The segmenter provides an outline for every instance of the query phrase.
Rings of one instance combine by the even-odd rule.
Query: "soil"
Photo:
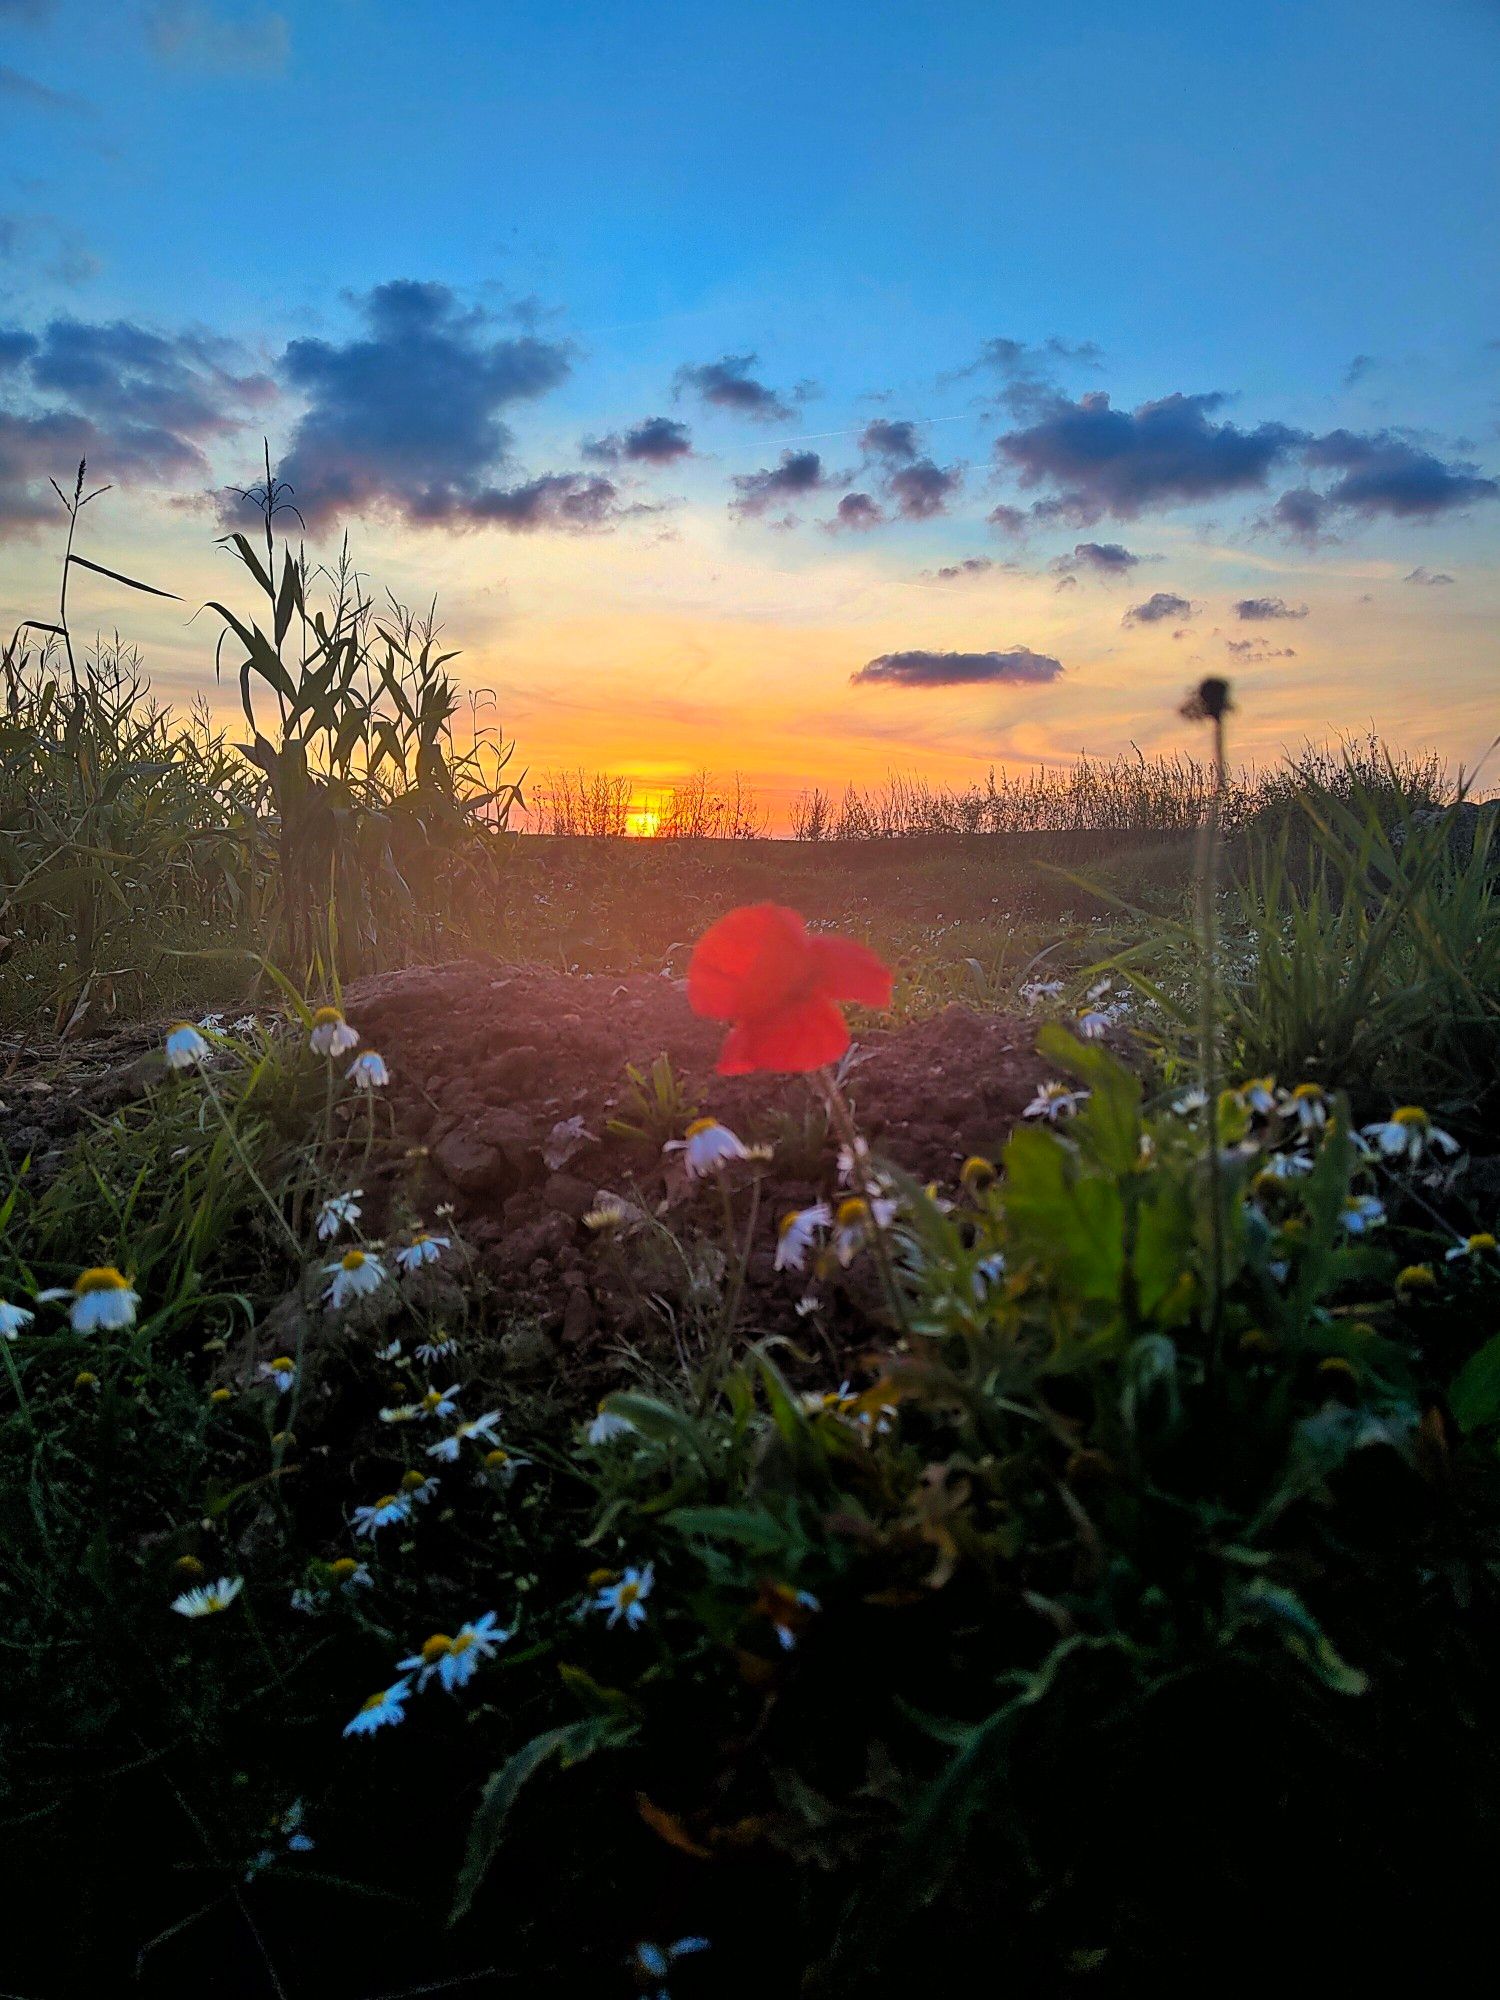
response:
[[[714,1072],[724,1029],[692,1015],[683,982],[642,973],[618,978],[469,961],[372,977],[346,992],[347,1016],[389,1065],[396,1132],[407,1146],[427,1149],[416,1165],[424,1216],[451,1202],[454,1222],[482,1265],[502,1279],[543,1337],[576,1349],[630,1318],[613,1255],[583,1220],[605,1189],[659,1215],[679,1234],[697,1211],[697,1232],[718,1233],[716,1192],[689,1183],[679,1160],[653,1140],[612,1134],[609,1122],[636,1116],[625,1065],[644,1070],[666,1053],[688,1107],[721,1120],[749,1143],[778,1141],[764,1187],[767,1218],[749,1273],[756,1327],[793,1324],[806,1280],[772,1268],[773,1217],[834,1192],[836,1140],[827,1137],[811,1081],[760,1076],[724,1079]],[[971,1153],[996,1154],[1042,1076],[1031,1022],[954,1005],[912,1025],[863,1031],[847,1086],[861,1132],[877,1151],[919,1179],[952,1182]]]

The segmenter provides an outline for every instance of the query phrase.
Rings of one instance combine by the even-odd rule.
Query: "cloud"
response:
[[[1089,571],[1100,576],[1116,576],[1127,575],[1144,560],[1119,543],[1102,543],[1090,541],[1076,543],[1071,553],[1057,557],[1049,567],[1060,576],[1071,576],[1080,571]]]
[[[1022,646],[1005,651],[969,652],[912,650],[879,655],[851,675],[851,685],[871,684],[913,687],[931,687],[978,684],[1035,684],[1053,681],[1064,672],[1060,661]]]
[[[901,518],[912,520],[928,519],[946,513],[948,501],[962,488],[963,476],[962,467],[940,467],[931,458],[923,457],[891,470],[885,482],[885,490]]]
[[[1242,621],[1259,622],[1302,619],[1308,616],[1308,605],[1290,606],[1280,597],[1253,597],[1236,601],[1233,607],[1235,615]]]
[[[440,494],[431,501],[432,512],[414,514],[413,519],[474,526],[493,525],[515,532],[533,532],[546,529],[576,532],[601,531],[623,520],[660,510],[644,503],[625,503],[613,482],[602,475],[567,473],[542,475],[508,488],[489,486],[456,504]]]
[[[0,258],[19,261],[64,285],[77,286],[97,275],[101,267],[99,260],[79,234],[48,213],[0,213]]]
[[[726,355],[713,362],[679,367],[674,378],[674,393],[680,396],[686,389],[696,392],[707,404],[762,421],[786,421],[795,413],[791,402],[749,373],[759,357],[752,352],[741,355]],[[806,393],[805,384],[792,394],[797,398]]]
[[[968,578],[985,573],[997,567],[994,559],[981,556],[967,558],[952,564],[941,567],[931,573],[935,579],[941,581],[950,581]]]
[[[1025,510],[1006,503],[999,503],[986,516],[988,522],[1003,533],[1016,536],[1024,535],[1031,524],[1029,517]]]
[[[1213,416],[1225,399],[1221,394],[1173,395],[1127,410],[1113,408],[1106,392],[1091,392],[1075,402],[1054,396],[1034,422],[1001,436],[996,453],[1017,469],[1021,487],[1052,489],[1031,511],[1036,518],[1089,525],[1105,517],[1133,519],[1146,512],[1264,486],[1269,471],[1302,441],[1302,434],[1272,422],[1247,430]]]
[[[884,513],[874,498],[868,492],[854,491],[843,496],[838,505],[834,518],[825,524],[831,533],[842,530],[867,531],[880,527],[885,521]]]
[[[1354,387],[1365,378],[1376,365],[1376,358],[1368,354],[1360,353],[1352,358],[1343,375],[1343,383],[1345,387]]]
[[[1226,640],[1227,650],[1244,664],[1255,664],[1275,660],[1297,658],[1296,650],[1290,647],[1276,648],[1268,647],[1260,639],[1249,638],[1240,641]]]
[[[280,374],[307,402],[279,468],[309,526],[349,513],[384,512],[412,523],[566,525],[605,525],[599,499],[608,483],[568,474],[499,485],[497,475],[509,466],[514,438],[501,413],[554,387],[569,375],[571,345],[502,328],[490,310],[464,304],[443,284],[395,279],[356,300],[364,330],[346,343],[309,338],[291,341],[281,359]]]
[[[734,477],[733,482],[737,496],[731,503],[732,510],[743,517],[764,515],[770,508],[784,501],[796,500],[819,490],[824,485],[824,471],[819,454],[813,451],[788,451],[783,452],[777,466]]]
[[[610,463],[626,461],[660,465],[671,464],[692,452],[690,432],[685,424],[663,417],[657,416],[644,419],[623,434],[612,433],[602,438],[585,440],[581,448],[584,458]]]
[[[0,64],[0,98],[7,98],[42,111],[64,115],[89,115],[93,109],[87,100],[73,93],[56,90],[6,65]]]
[[[1305,486],[1285,491],[1274,504],[1267,525],[1283,531],[1289,538],[1311,544],[1323,539],[1338,539],[1324,534],[1325,506],[1321,495],[1314,489]]]
[[[1193,608],[1189,600],[1176,593],[1159,590],[1141,603],[1127,609],[1121,621],[1125,626],[1159,623],[1171,619],[1185,620],[1191,617]]]
[[[227,7],[204,0],[147,0],[144,21],[148,46],[162,61],[220,74],[276,74],[285,68],[290,50],[290,29],[285,15],[267,8]]]
[[[1431,571],[1426,566],[1420,565],[1404,575],[1402,581],[1409,584],[1432,587],[1451,585],[1456,581],[1451,574]]]
[[[998,374],[1012,384],[1023,383],[1034,386],[1050,381],[1058,365],[1078,364],[1095,370],[1102,364],[1103,352],[1094,342],[1071,343],[1053,335],[1041,343],[1033,344],[1007,337],[994,337],[983,342],[976,357],[966,366],[939,379],[946,382],[961,380],[986,372]]]
[[[88,458],[92,478],[119,485],[206,483],[211,473],[204,447],[237,431],[271,402],[276,388],[268,376],[241,367],[231,344],[200,332],[164,333],[131,321],[91,322],[59,316],[37,333],[18,328],[0,329],[0,369],[7,389],[0,422],[0,533],[51,520],[56,505],[48,481],[70,477],[80,458]]]
[[[1341,429],[1308,442],[1304,455],[1308,466],[1337,470],[1341,475],[1321,497],[1322,511],[1344,511],[1364,517],[1433,518],[1467,507],[1477,501],[1500,498],[1500,481],[1483,475],[1477,465],[1465,460],[1446,462],[1394,431],[1363,434]]]
[[[910,420],[875,419],[870,422],[862,433],[859,442],[861,448],[867,456],[880,458],[895,463],[908,463],[917,457],[916,424]]]

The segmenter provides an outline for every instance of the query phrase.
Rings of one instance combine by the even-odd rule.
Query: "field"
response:
[[[1255,778],[1225,763],[1227,688],[1203,684],[1201,760],[1039,780],[1027,826],[914,786],[805,812],[796,841],[683,804],[677,839],[530,831],[517,749],[468,728],[438,634],[338,577],[320,609],[293,561],[241,545],[262,613],[223,613],[225,683],[242,693],[244,733],[157,709],[129,652],[23,632],[5,655],[0,747],[0,1609],[7,1992],[328,1996],[479,1992],[885,1995],[973,1962],[1017,1992],[1121,1994],[1226,1977],[1451,1971],[1482,1938],[1471,1869],[1494,1842],[1500,1553],[1499,1157],[1500,982],[1492,819],[1433,765],[1350,744]],[[853,1047],[801,1061],[792,1030],[729,1076],[718,1069],[728,1023],[764,1023],[760,960],[707,1015],[698,940],[731,910],[772,901],[808,919],[769,945],[849,1004]]]

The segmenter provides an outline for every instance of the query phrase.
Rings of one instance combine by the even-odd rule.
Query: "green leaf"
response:
[[[144,583],[75,554],[69,554],[66,559],[69,563],[77,565],[141,592],[177,601],[182,601],[176,594]]]
[[[1123,1264],[1123,1201],[1118,1187],[1110,1179],[1080,1171],[1078,1160],[1054,1133],[1024,1127],[1014,1132],[1004,1151],[1005,1178],[1004,1203],[1013,1246],[1023,1256],[1036,1262],[1064,1292],[1083,1300],[1114,1300],[1119,1297]]]
[[[1452,1385],[1449,1394],[1450,1407],[1457,1423],[1466,1434],[1500,1421],[1500,1335],[1496,1335],[1470,1357]]]

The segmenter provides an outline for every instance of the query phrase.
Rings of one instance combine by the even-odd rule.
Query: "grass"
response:
[[[461,746],[435,627],[375,611],[346,568],[315,581],[274,539],[279,495],[267,471],[265,552],[235,547],[267,609],[231,618],[254,754],[151,708],[129,652],[10,649],[0,775],[7,1023],[16,1041],[213,994],[253,1002],[255,1019],[176,1036],[44,1162],[5,1146],[0,1196],[0,1622],[8,1986],[43,2000],[80,1991],[368,1996],[441,1991],[897,1995],[980,1953],[1022,1992],[1124,1994],[1203,1979],[1231,1947],[1246,1976],[1456,1970],[1484,1941],[1466,1882],[1494,1815],[1500,1552],[1500,1271],[1490,1150],[1500,986],[1488,827],[1467,851],[1425,819],[1439,776],[1362,749],[1223,796],[1224,842],[1205,853],[1199,776],[1156,818],[930,840],[521,840],[502,767]],[[605,1378],[536,1353],[524,1301],[475,1262],[390,1112],[314,1035],[346,972],[488,949],[587,970],[683,971],[695,936],[729,904],[771,896],[869,941],[898,963],[897,1020],[961,1004],[1025,1012],[1071,1107],[1021,1123],[999,1156],[926,1188],[854,1147],[838,1082],[811,1109],[765,1077],[751,1151],[670,1212],[599,1216],[600,1251],[642,1312],[605,1336]],[[795,1341],[767,1318],[765,1177],[791,1169],[819,1188]],[[618,1113],[649,1155],[698,1109],[646,1050]],[[1079,1029],[1080,1011],[1108,1017],[1125,1060]]]

